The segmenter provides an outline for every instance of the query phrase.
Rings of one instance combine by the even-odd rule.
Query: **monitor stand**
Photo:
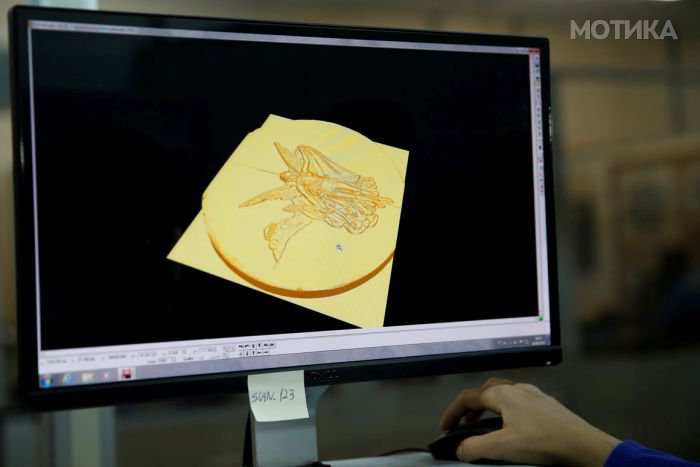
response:
[[[306,387],[306,395],[309,418],[303,419],[272,422],[256,422],[251,411],[247,425],[242,466],[247,467],[407,467],[418,467],[439,466],[443,467],[471,465],[489,467],[483,464],[442,461],[437,461],[427,452],[410,453],[367,458],[335,460],[324,463],[319,461],[316,424],[317,403],[329,386]],[[527,465],[509,465],[507,467],[534,467]]]
[[[306,396],[309,418],[271,422],[257,422],[251,411],[246,432],[246,440],[244,450],[244,460],[243,465],[251,465],[259,467],[321,466],[325,464],[318,462],[318,453],[316,429],[316,417],[317,403],[329,386],[306,387]]]

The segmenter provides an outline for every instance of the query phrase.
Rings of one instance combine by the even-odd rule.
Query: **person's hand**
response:
[[[454,428],[460,420],[471,421],[478,419],[487,410],[500,414],[503,420],[503,428],[485,435],[471,437],[464,440],[457,449],[457,457],[463,461],[471,461],[482,458],[522,463],[579,467],[602,467],[619,440],[592,426],[569,410],[556,400],[530,384],[516,384],[508,380],[491,378],[480,389],[465,389],[447,409],[442,418],[441,426],[445,431]]]

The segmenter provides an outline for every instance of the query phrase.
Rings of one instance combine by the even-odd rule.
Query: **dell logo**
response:
[[[341,379],[336,370],[332,370],[328,370],[312,371],[310,373],[311,381],[318,383],[324,383],[336,381]]]

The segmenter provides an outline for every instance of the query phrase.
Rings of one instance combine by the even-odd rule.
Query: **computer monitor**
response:
[[[20,7],[10,13],[20,366],[21,388],[34,404],[46,407],[80,406],[218,391],[245,391],[248,374],[304,369],[306,386],[558,363],[562,357],[558,319],[549,83],[548,41],[538,38],[291,24]]]

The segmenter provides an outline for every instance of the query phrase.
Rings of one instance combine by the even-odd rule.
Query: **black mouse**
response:
[[[458,460],[456,454],[457,448],[462,441],[470,436],[483,435],[502,428],[503,422],[501,417],[491,417],[482,419],[472,422],[461,424],[440,436],[428,445],[429,451],[436,460]],[[485,459],[474,461],[474,463],[505,464],[504,462]]]

